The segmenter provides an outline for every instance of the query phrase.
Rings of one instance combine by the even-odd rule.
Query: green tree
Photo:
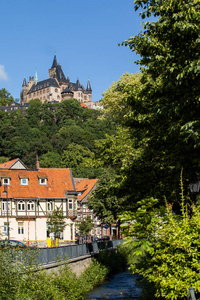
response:
[[[184,168],[185,180],[187,184],[199,177],[199,133],[198,129],[199,119],[199,114],[198,116],[200,87],[198,83],[200,78],[200,66],[198,58],[200,54],[199,41],[199,24],[200,18],[199,5],[199,1],[182,1],[174,0],[160,1],[146,0],[135,0],[135,10],[140,9],[142,20],[151,16],[157,17],[152,21],[147,21],[143,26],[143,31],[122,43],[141,56],[137,62],[140,66],[141,73],[142,72],[140,89],[137,94],[131,95],[131,90],[129,89],[130,96],[128,100],[132,113],[129,122],[130,127],[134,130],[134,135],[140,141],[145,138],[147,142],[147,146],[140,160],[133,165],[127,186],[132,182],[139,182],[134,174],[139,172],[140,182],[143,180],[143,184],[145,187],[143,196],[154,195],[159,192],[169,197],[169,201],[178,199],[178,184],[180,171],[182,167]],[[127,91],[127,85],[121,83],[119,87],[124,95]],[[133,190],[138,189],[135,184]],[[141,183],[137,187],[141,188]]]
[[[199,275],[200,266],[199,259],[199,248],[200,212],[199,207],[192,205],[193,213],[190,218],[187,206],[185,206],[185,200],[182,196],[181,203],[181,215],[175,215],[170,204],[156,210],[154,206],[159,200],[151,198],[141,200],[139,209],[135,212],[128,212],[123,215],[122,219],[125,238],[125,246],[130,245],[132,249],[132,254],[131,271],[136,274],[141,274],[150,282],[154,284],[156,289],[156,297],[164,297],[161,299],[186,299],[190,287],[195,287],[196,292],[200,292]]]
[[[85,235],[87,236],[92,229],[93,227],[93,222],[90,216],[88,216],[90,215],[86,216],[84,220],[82,220],[78,225],[78,229],[79,227],[80,233],[81,235]]]
[[[14,99],[8,91],[4,88],[0,89],[0,103],[1,107],[3,105],[9,104],[8,105],[12,103],[14,100]]]
[[[65,221],[65,218],[63,214],[62,208],[56,207],[54,211],[48,215],[47,223],[48,227],[48,229],[49,233],[53,233],[54,235],[54,239],[57,238],[59,239],[61,235],[61,234],[64,230],[67,225]]]
[[[52,152],[48,152],[42,155],[40,159],[40,166],[43,168],[59,168],[61,165],[61,157],[59,153],[51,151]]]
[[[93,154],[88,148],[84,147],[81,145],[73,143],[71,143],[67,148],[67,149],[63,151],[61,161],[61,166],[67,168],[72,168],[73,175],[76,177],[81,177],[88,178],[95,177],[95,169],[86,165],[85,162],[86,160],[87,162],[87,158],[92,158]]]

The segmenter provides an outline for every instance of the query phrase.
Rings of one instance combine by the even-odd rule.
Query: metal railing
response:
[[[37,258],[38,263],[41,265],[51,264],[56,262],[59,261],[76,258],[87,255],[92,254],[98,253],[104,249],[108,248],[109,249],[115,248],[116,247],[124,241],[122,240],[115,240],[111,241],[97,242],[76,245],[72,245],[56,247],[48,248],[40,248],[39,250],[39,254]]]

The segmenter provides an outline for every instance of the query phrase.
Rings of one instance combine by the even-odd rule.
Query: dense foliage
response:
[[[3,156],[4,160],[13,159],[19,157],[28,167],[35,168],[36,155],[39,155],[40,167],[71,167],[75,177],[87,177],[94,178],[99,176],[103,172],[99,169],[83,167],[84,158],[91,157],[96,150],[95,141],[104,137],[106,133],[111,133],[115,132],[115,124],[111,119],[105,118],[100,118],[102,113],[98,111],[90,109],[83,109],[76,99],[65,100],[60,103],[51,104],[47,103],[42,104],[38,99],[32,100],[24,116],[17,112],[12,111],[8,112],[0,111],[0,158]]]
[[[194,287],[196,292],[200,293],[200,234],[200,208],[194,205],[192,207],[192,213],[188,214],[188,209],[182,194],[181,210],[181,214],[177,215],[173,213],[172,206],[167,204],[164,208],[152,209],[154,204],[159,200],[155,199],[146,199],[141,202],[141,208],[134,213],[125,213],[122,218],[124,222],[122,226],[126,237],[126,243],[132,247],[132,257],[131,272],[143,275],[148,281],[153,283],[155,287],[156,296],[165,299],[186,299],[190,287]]]
[[[200,67],[199,63],[200,49],[199,45],[200,31],[200,2],[191,0],[182,1],[176,0],[155,1],[151,0],[135,0],[135,9],[140,11],[142,19],[152,17],[143,24],[143,30],[137,35],[122,43],[141,56],[137,62],[140,66],[140,74],[125,74],[105,92],[102,101],[104,108],[104,113],[117,121],[120,128],[116,134],[108,136],[99,143],[99,150],[95,154],[95,164],[107,167],[111,175],[109,180],[100,182],[99,187],[95,192],[93,199],[97,199],[98,206],[91,199],[91,206],[99,213],[106,218],[115,217],[117,208],[114,204],[110,210],[108,205],[109,199],[116,199],[115,204],[120,206],[118,210],[137,210],[140,206],[140,200],[153,197],[159,199],[155,206],[164,205],[165,195],[177,213],[180,209],[179,200],[179,178],[182,167],[184,171],[184,184],[186,193],[189,193],[189,183],[193,183],[200,177],[199,152],[199,129],[200,87],[199,83],[200,77]],[[121,126],[127,133],[128,137],[122,141],[122,135]]]
[[[67,225],[65,222],[65,217],[63,214],[63,210],[58,207],[56,207],[48,216],[47,221],[48,231],[49,233],[53,233],[54,238],[56,238],[60,239],[61,234],[64,230]]]
[[[34,251],[19,250],[18,255],[16,251],[11,253],[6,250],[0,252],[1,269],[0,276],[0,282],[1,286],[0,291],[0,299],[5,300],[36,300],[34,299],[42,300],[47,299],[58,300],[62,299],[75,300],[85,299],[86,295],[105,280],[109,275],[122,270],[126,267],[127,258],[127,253],[120,247],[117,252],[115,251],[102,251],[97,258],[92,261],[89,267],[85,269],[83,273],[81,273],[79,277],[74,273],[72,271],[68,263],[57,272],[53,272],[49,273],[45,271],[37,271],[37,265],[34,266],[35,249]],[[20,261],[20,259],[23,255],[29,259]],[[19,259],[14,261],[14,257]]]
[[[79,230],[81,235],[88,235],[89,233],[92,229],[94,225],[92,219],[90,218],[92,217],[88,215],[83,219],[85,220],[80,221],[80,223],[78,225]]]

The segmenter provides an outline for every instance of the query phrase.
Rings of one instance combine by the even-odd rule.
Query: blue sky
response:
[[[134,62],[137,58],[135,54],[131,52],[129,48],[117,45],[142,30],[141,20],[134,9],[133,0],[59,0],[55,1],[51,0],[36,0],[32,1],[18,0],[2,0],[0,14],[1,41],[0,54],[0,88],[6,88],[14,98],[19,98],[24,77],[28,80],[30,76],[34,76],[37,69],[38,81],[48,78],[48,70],[52,65],[54,54],[57,56],[57,60],[61,65],[66,77],[69,76],[71,82],[76,82],[77,78],[85,87],[89,77],[93,93],[93,101],[100,100],[104,91],[125,72],[134,73],[140,69]]]

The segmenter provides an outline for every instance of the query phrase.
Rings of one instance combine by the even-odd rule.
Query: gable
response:
[[[21,169],[27,169],[27,168],[23,162],[18,158],[4,163],[2,163],[0,165],[0,169],[16,169],[20,170]]]

